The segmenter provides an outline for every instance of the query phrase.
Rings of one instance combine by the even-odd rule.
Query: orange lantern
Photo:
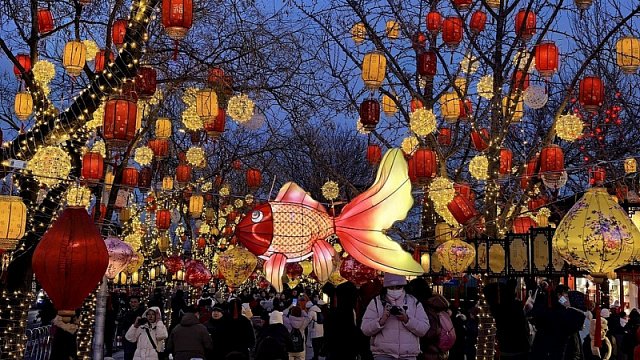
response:
[[[508,175],[511,173],[512,163],[513,154],[511,150],[506,148],[501,148],[500,151],[500,159],[499,174],[502,175]]]
[[[114,45],[119,48],[124,44],[126,31],[128,23],[126,19],[119,19],[114,21],[112,28],[112,40]]]
[[[515,29],[516,35],[526,41],[530,40],[536,32],[536,14],[532,11],[522,9],[524,10],[520,10],[516,16],[515,23]]]
[[[262,182],[262,175],[260,170],[253,168],[248,168],[246,174],[246,181],[249,188],[256,188],[260,186]]]
[[[535,66],[540,75],[544,77],[550,77],[557,72],[559,64],[559,52],[557,47],[554,42],[550,41],[545,41],[535,46]]]
[[[89,180],[98,180],[102,178],[104,170],[104,161],[102,155],[98,152],[88,152],[83,155],[82,161],[82,169],[81,173],[83,178]]]
[[[579,90],[579,100],[581,104],[586,110],[594,112],[601,106],[604,100],[604,86],[603,82],[599,77],[589,76],[584,78],[580,81]]]
[[[169,37],[175,40],[182,40],[186,35],[189,29],[191,28],[193,20],[193,5],[192,0],[162,0],[162,23]]]
[[[444,43],[448,46],[452,48],[456,47],[462,42],[463,36],[463,22],[461,18],[456,16],[451,16],[446,18],[443,22],[442,27],[442,38]]]
[[[52,14],[50,10],[46,9],[38,9],[37,19],[38,23],[38,32],[41,34],[46,34],[50,32],[54,29],[54,22]]]
[[[381,161],[382,155],[382,151],[380,145],[374,144],[369,144],[367,150],[367,158],[368,162],[372,165],[376,165],[380,163]]]

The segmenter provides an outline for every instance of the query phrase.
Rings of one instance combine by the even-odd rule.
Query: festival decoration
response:
[[[544,41],[539,44],[535,46],[535,67],[541,76],[548,78],[557,72],[559,64],[559,51],[557,47],[554,42],[550,41]]]
[[[616,61],[618,66],[627,74],[634,74],[640,67],[640,39],[632,36],[625,36],[618,40],[616,44]]]
[[[635,173],[637,170],[637,162],[635,158],[626,158],[624,162],[624,169],[626,174],[628,174]]]
[[[367,88],[371,91],[373,91],[379,88],[384,80],[386,71],[386,59],[383,53],[378,51],[373,51],[365,54],[362,64],[362,71],[361,76]]]
[[[582,120],[577,116],[573,114],[568,114],[564,115],[560,115],[557,120],[556,125],[556,133],[558,137],[566,141],[572,142],[578,139],[582,135],[584,124]]]
[[[339,186],[336,182],[332,181],[328,181],[321,187],[323,197],[328,200],[331,201],[336,200],[339,196],[339,190],[340,192]]]
[[[474,261],[476,252],[473,246],[461,240],[453,239],[443,243],[437,247],[435,254],[439,261],[445,269],[455,275],[461,275],[471,264]]]
[[[533,11],[523,9],[519,11],[516,15],[515,24],[515,29],[516,35],[526,41],[530,40],[536,31],[536,26],[537,22],[536,15]]]
[[[225,279],[225,284],[231,288],[236,288],[246,281],[255,269],[257,265],[258,260],[256,256],[246,249],[242,247],[237,246],[220,253],[217,257],[217,263],[218,269]]]
[[[453,122],[457,121],[462,111],[461,100],[456,91],[452,91],[443,94],[440,98],[440,107],[441,113],[444,119],[449,122]]]
[[[18,242],[25,235],[27,216],[27,207],[19,196],[0,195],[0,252],[9,251],[14,250]]]
[[[436,131],[437,125],[436,117],[432,110],[421,108],[411,113],[410,118],[410,128],[416,135],[421,137],[426,136]]]
[[[59,147],[53,146],[47,146],[37,150],[31,161],[28,161],[27,168],[36,179],[41,183],[49,187],[53,187],[57,185],[63,180],[67,179],[72,167],[71,164],[71,159],[67,153]]]
[[[133,140],[138,127],[137,118],[138,107],[135,101],[122,97],[113,97],[106,101],[105,105],[103,125],[103,135],[105,140],[110,146],[117,147],[123,147]]]
[[[144,166],[151,164],[153,160],[154,154],[153,150],[149,147],[147,146],[142,146],[138,148],[137,148],[134,153],[134,161],[136,161],[139,165]]]
[[[469,163],[469,172],[475,179],[483,181],[487,180],[489,178],[488,169],[489,164],[486,156],[482,155],[478,155],[473,157]]]
[[[208,284],[212,277],[210,270],[206,267],[202,261],[198,260],[190,260],[186,265],[186,270],[184,276],[186,283],[192,286],[197,288],[201,288],[207,284]]]
[[[30,93],[26,92],[18,92],[15,97],[14,104],[14,110],[17,117],[22,121],[26,121],[31,115],[33,111],[33,100]]]
[[[77,185],[71,185],[67,190],[65,198],[67,206],[78,207],[83,207],[88,209],[91,201],[91,190],[85,186]],[[105,205],[102,203],[101,207]]]
[[[371,281],[377,277],[377,271],[374,269],[359,262],[352,256],[348,255],[346,258],[342,259],[342,261],[339,268],[339,272],[342,277],[347,280],[359,287]]]
[[[76,76],[80,75],[84,66],[86,62],[86,55],[87,51],[86,47],[83,42],[75,40],[74,41],[70,41],[65,45],[63,55],[63,65],[66,71],[72,76]]]
[[[548,101],[548,95],[545,88],[541,86],[531,85],[523,91],[522,97],[524,104],[533,109],[540,109],[544,107]]]
[[[204,149],[201,147],[193,146],[188,149],[186,153],[186,158],[187,162],[194,167],[198,168],[202,168],[206,166],[206,155]]]
[[[163,0],[162,3],[162,14],[161,12],[162,23],[168,36],[175,40],[181,40],[186,36],[188,31],[191,27],[193,22],[193,4],[192,0]]]
[[[437,57],[436,53],[430,50],[422,52],[417,55],[417,63],[416,70],[420,76],[428,78],[432,78],[436,75],[437,71]]]
[[[362,125],[365,130],[370,131],[374,130],[380,119],[380,105],[378,101],[374,99],[368,99],[363,101],[360,105],[359,109],[360,121]]]
[[[245,123],[250,120],[254,114],[255,105],[253,101],[245,94],[239,94],[231,97],[228,102],[227,109],[227,114],[235,121],[239,123]]]
[[[105,276],[109,279],[113,280],[117,274],[124,270],[129,262],[132,260],[134,252],[130,245],[122,241],[118,238],[114,236],[110,236],[105,239],[105,243],[109,257],[109,261]]]
[[[579,100],[581,105],[588,111],[594,112],[598,110],[602,104],[604,100],[604,92],[605,90],[603,82],[599,77],[591,76],[587,76],[580,81],[579,90]]]
[[[491,75],[483,75],[478,82],[476,87],[478,95],[488,100],[492,98],[493,94],[493,76]]]
[[[463,38],[463,21],[460,17],[454,16],[449,16],[443,20],[442,25],[442,38],[444,43],[451,48],[455,48],[462,42]]]
[[[37,18],[38,32],[43,35],[51,32],[54,28],[54,21],[52,13],[49,9],[40,8],[38,9]]]
[[[367,36],[366,28],[364,24],[360,22],[357,22],[351,29],[351,35],[353,40],[356,45],[359,45],[366,40]]]

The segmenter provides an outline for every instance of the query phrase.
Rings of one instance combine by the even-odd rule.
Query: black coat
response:
[[[228,319],[228,325],[229,333],[227,347],[228,352],[240,352],[248,356],[253,349],[256,342],[255,335],[251,321],[244,316],[240,315],[237,319]]]
[[[224,316],[223,318],[217,320],[212,318],[205,324],[213,343],[213,350],[211,356],[211,360],[219,360],[224,359],[229,350],[229,345],[232,334],[229,322]]]
[[[288,359],[288,354],[287,350],[293,346],[289,332],[283,324],[276,323],[278,324],[271,324],[263,328],[258,335],[256,349],[256,360],[274,360],[281,359],[285,360]]]
[[[54,325],[51,330],[53,337],[51,351],[49,359],[62,360],[67,360],[71,359],[76,360],[78,359],[77,352],[77,342],[76,335],[62,329]]]
[[[546,297],[538,295],[531,314],[533,317],[537,330],[532,349],[532,359],[547,360],[567,360],[582,359],[582,350],[580,346],[576,346],[576,334],[583,328],[585,316],[582,311],[571,308],[565,308],[556,301],[550,309]]]

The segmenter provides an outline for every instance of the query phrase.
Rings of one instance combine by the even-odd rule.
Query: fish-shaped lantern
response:
[[[257,206],[241,220],[236,229],[236,236],[252,253],[266,260],[264,266],[265,276],[278,291],[282,291],[283,286],[282,279],[286,263],[302,261],[312,256],[313,269],[319,280],[326,281],[333,270],[334,249],[325,239],[332,235],[337,235],[343,248],[359,262],[378,270],[404,275],[422,275],[423,269],[400,245],[385,234],[385,230],[391,227],[395,221],[404,220],[413,203],[407,163],[400,149],[391,149],[385,155],[379,167],[374,184],[346,205],[339,216],[333,217],[328,214],[324,206],[312,198],[297,184],[289,182],[282,187],[275,200]]]

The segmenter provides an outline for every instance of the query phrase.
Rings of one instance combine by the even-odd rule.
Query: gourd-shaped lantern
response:
[[[439,261],[445,269],[455,275],[461,275],[469,267],[475,258],[476,252],[473,246],[463,241],[456,239],[452,239],[438,246],[435,254]]]
[[[209,137],[214,140],[219,138],[225,129],[226,123],[226,112],[224,108],[219,107],[217,116],[213,117],[206,121],[205,120],[203,125],[204,129]]]
[[[455,48],[462,42],[463,36],[463,20],[459,17],[455,16],[451,16],[446,18],[443,22],[442,27],[442,38],[444,43],[451,48]]]
[[[26,121],[31,115],[33,111],[33,100],[29,92],[24,91],[22,92],[17,92],[14,103],[14,110],[18,118],[22,121]]]
[[[588,111],[596,112],[602,104],[604,100],[604,86],[603,82],[600,78],[593,76],[589,76],[584,78],[580,81],[579,90],[579,100],[582,106]]]
[[[553,238],[553,246],[560,256],[570,264],[590,272],[593,277],[602,277],[618,268],[627,264],[640,254],[640,233],[627,214],[611,197],[604,188],[591,188],[584,195],[566,214],[556,229]]]
[[[373,91],[379,88],[384,80],[386,72],[386,58],[382,52],[378,51],[373,51],[365,54],[362,65],[362,72],[361,76],[366,86],[369,90]]]
[[[175,40],[181,40],[185,37],[193,22],[193,4],[192,0],[162,0],[162,23],[169,37]]]
[[[433,35],[437,34],[440,30],[442,26],[442,17],[440,13],[436,11],[431,11],[426,15],[425,19],[426,25],[427,30]]]
[[[440,98],[440,105],[441,113],[444,119],[449,122],[456,122],[460,116],[461,110],[461,102],[457,92],[453,91],[442,94]]]
[[[516,16],[515,23],[515,29],[516,35],[526,41],[530,40],[536,31],[536,26],[537,22],[536,15],[533,11],[523,9],[518,12]]]
[[[260,170],[252,168],[246,170],[246,180],[248,187],[253,189],[257,188],[261,185],[262,181],[262,174]]]
[[[137,130],[137,105],[135,101],[120,97],[113,97],[106,102],[103,120],[103,136],[108,144],[115,147],[124,147],[135,138],[135,134]]]
[[[198,218],[202,215],[204,201],[203,196],[198,194],[199,195],[194,195],[189,198],[189,204],[188,208],[190,216],[194,218]]]
[[[21,198],[17,196],[0,195],[0,252],[5,251],[10,251],[14,250],[18,242],[25,234],[27,215],[27,209]]]
[[[106,246],[109,258],[108,266],[104,276],[110,279],[114,279],[118,273],[124,270],[129,263],[133,258],[134,252],[131,246],[114,236],[109,236],[104,241]]]
[[[31,69],[32,64],[30,56],[27,54],[19,54],[15,57],[17,61],[20,65],[21,65],[25,72],[25,73],[30,71]],[[22,74],[20,70],[15,64],[13,68],[14,75],[21,77]]]
[[[37,19],[38,29],[39,34],[46,34],[50,32],[54,29],[54,20],[52,14],[50,10],[41,8],[42,9],[38,9]]]
[[[364,129],[368,131],[371,131],[375,129],[380,119],[380,105],[378,101],[374,99],[367,99],[362,102],[359,109],[360,121]]]
[[[155,125],[155,134],[156,138],[161,139],[167,139],[171,136],[172,132],[172,124],[170,119],[165,117],[160,117],[156,120]]]
[[[632,74],[636,72],[640,66],[640,39],[632,36],[625,36],[616,42],[616,56],[617,64],[625,73]]]
[[[32,265],[35,276],[52,301],[60,316],[67,320],[75,314],[75,310],[81,307],[86,296],[95,289],[98,283],[104,275],[109,263],[109,255],[104,241],[89,215],[84,207],[68,207],[60,215],[50,228],[45,233],[35,249],[32,259]]]
[[[114,21],[112,28],[112,40],[114,45],[119,49],[124,44],[124,40],[126,32],[127,25],[128,23],[126,19],[118,19]]]
[[[216,92],[210,88],[206,88],[198,91],[196,95],[196,112],[199,117],[205,122],[215,118],[218,114],[218,100]]]
[[[372,165],[376,165],[380,163],[381,162],[382,154],[382,150],[379,144],[369,144],[367,150],[367,158],[368,162]]]
[[[226,285],[232,288],[236,288],[246,281],[256,268],[258,260],[256,256],[245,248],[237,246],[218,255],[217,265],[220,272],[224,277]]]
[[[98,180],[102,179],[104,171],[104,160],[102,156],[99,152],[95,152],[89,151],[83,155],[82,162],[82,169],[81,174],[84,179],[91,180]]]
[[[534,54],[535,58],[535,66],[540,75],[544,77],[550,77],[557,72],[559,64],[559,52],[557,47],[555,43],[551,41],[545,41],[535,46],[535,50]]]
[[[63,59],[63,65],[66,71],[72,76],[79,76],[86,62],[86,54],[87,50],[85,44],[81,41],[77,40],[73,40],[66,43],[64,48]]]
[[[437,69],[437,56],[435,52],[428,50],[422,52],[417,55],[417,71],[420,76],[428,78],[432,78],[436,75]]]
[[[102,72],[105,68],[107,64],[114,61],[114,54],[111,50],[101,49],[96,55],[95,59],[94,60],[94,71],[95,73]],[[107,51],[109,55],[107,57]]]

